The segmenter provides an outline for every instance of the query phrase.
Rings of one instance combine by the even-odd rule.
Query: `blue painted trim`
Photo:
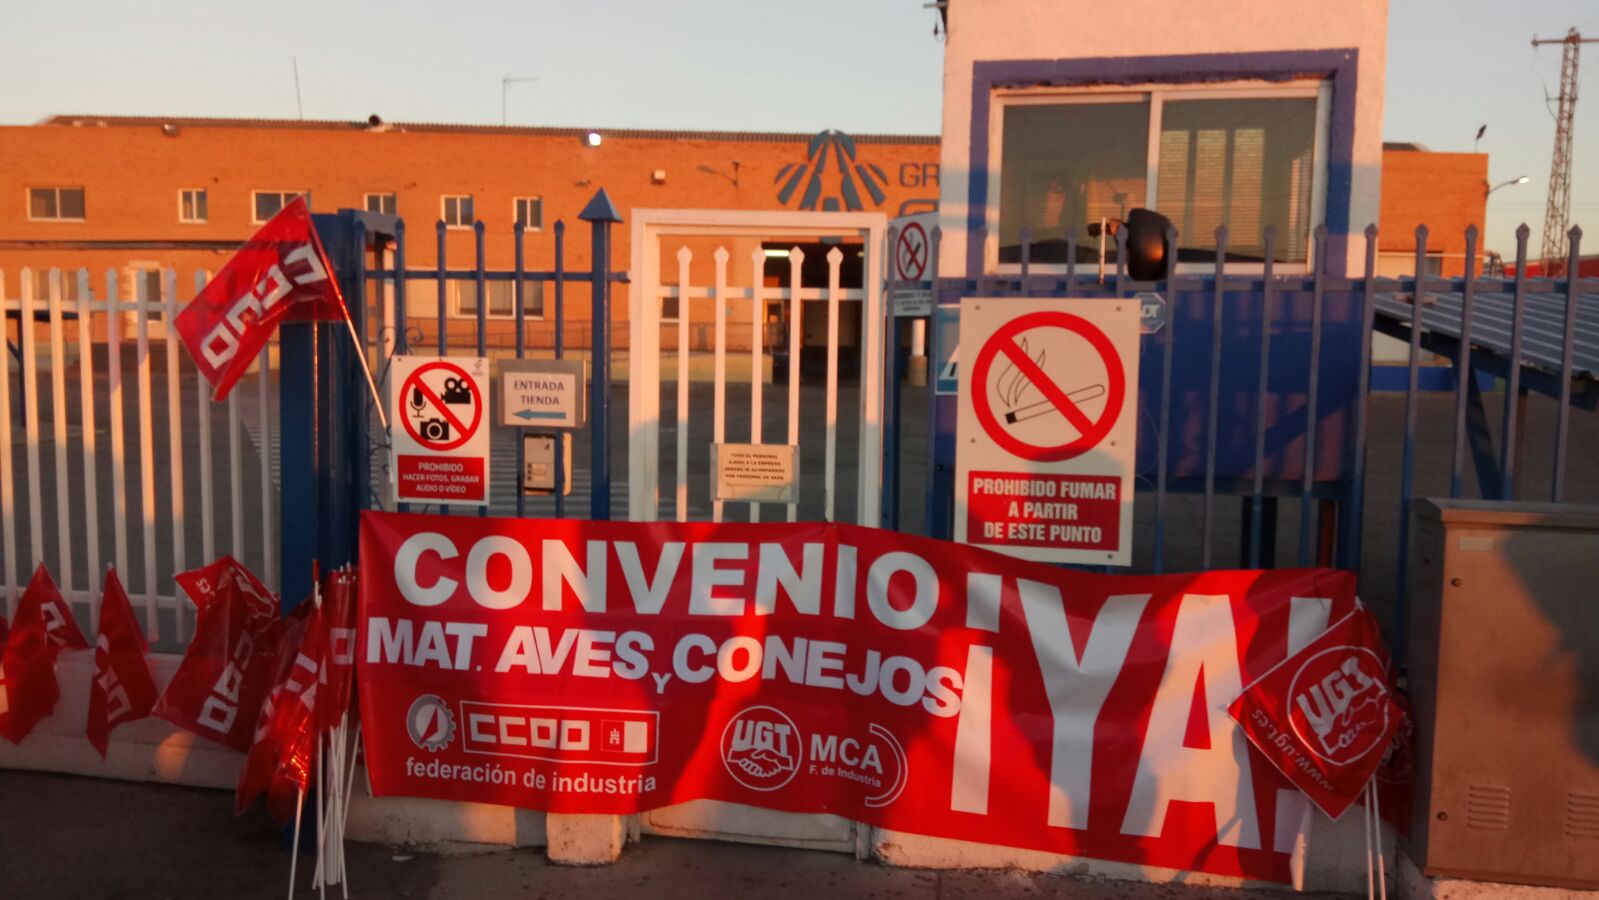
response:
[[[1370,390],[1375,393],[1404,393],[1408,388],[1408,364],[1378,364],[1371,367]],[[1454,392],[1459,382],[1458,373],[1453,365],[1441,366],[1424,366],[1418,368],[1418,390],[1422,392]],[[1496,388],[1496,380],[1492,375],[1478,371],[1476,376],[1481,390],[1490,391]]]
[[[993,90],[1012,87],[1158,83],[1183,84],[1245,80],[1284,81],[1307,75],[1326,77],[1333,83],[1329,118],[1325,224],[1327,228],[1327,273],[1333,277],[1345,277],[1350,227],[1358,50],[1349,48],[1326,50],[1039,60],[988,60],[974,63],[971,105],[967,235],[967,277],[978,278],[983,270],[982,230],[985,226],[990,159],[989,137]]]

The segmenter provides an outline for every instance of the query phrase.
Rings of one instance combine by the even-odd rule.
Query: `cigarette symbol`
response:
[[[1049,398],[1018,406],[1026,392],[1033,387],[1031,380],[1013,363],[1008,363],[999,376],[996,388],[1002,402],[1011,409],[1005,415],[1006,424],[1015,424],[1045,415],[1057,408]],[[1067,393],[1065,397],[1075,405],[1106,395],[1104,384],[1095,384]],[[1041,349],[1035,357],[1031,357],[1026,337],[1017,342],[1022,354],[1030,357],[1040,370],[1045,362],[1045,352]]]
[[[1006,424],[1014,424],[1044,415],[1056,409],[1050,400],[1043,400],[1010,411],[1005,414]],[[1095,384],[1071,392],[1066,395],[1075,405],[1101,397],[1106,393],[1104,385]]]

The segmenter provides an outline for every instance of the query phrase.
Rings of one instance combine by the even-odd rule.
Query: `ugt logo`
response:
[[[1366,756],[1388,732],[1389,701],[1382,662],[1375,653],[1363,647],[1345,645],[1324,650],[1304,662],[1291,683],[1289,719],[1296,736],[1318,757],[1336,765],[1348,765]]]
[[[725,727],[721,740],[722,757],[729,774],[742,785],[755,791],[773,791],[786,785],[799,770],[803,754],[802,739],[798,728],[786,714],[771,706],[752,706],[737,714]]]

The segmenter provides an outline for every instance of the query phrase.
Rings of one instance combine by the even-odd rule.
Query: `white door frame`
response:
[[[658,521],[660,508],[659,477],[661,274],[660,238],[664,236],[792,238],[853,237],[862,239],[864,259],[861,334],[858,524],[880,526],[883,425],[883,385],[885,368],[884,243],[888,221],[883,213],[673,209],[634,209],[631,215],[631,249],[629,299],[629,520]],[[688,315],[688,302],[680,304],[680,315]]]

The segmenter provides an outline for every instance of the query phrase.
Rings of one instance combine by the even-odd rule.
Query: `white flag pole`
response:
[[[293,900],[301,830],[305,797],[305,790],[301,789],[298,794],[295,819],[295,825],[291,850],[291,868],[288,891],[288,900]]]
[[[1370,788],[1373,812],[1373,827],[1377,851],[1377,871],[1379,891],[1379,900],[1386,900],[1386,875],[1381,826],[1379,792],[1375,775],[1370,783]]]
[[[1375,900],[1375,888],[1373,874],[1373,847],[1370,794],[1369,786],[1363,791],[1362,804],[1362,824],[1365,841],[1367,888],[1367,900]]]
[[[360,362],[382,425],[386,431],[389,427],[383,403],[366,356],[365,348],[359,336],[356,332],[346,304],[335,276],[331,283],[339,302],[340,309],[355,351]],[[332,267],[318,233],[313,224],[310,234],[320,263],[332,274]],[[309,203],[307,203],[307,213],[309,216]]]
[[[385,431],[389,426],[383,402],[377,387],[373,373],[367,359],[365,349],[356,331],[346,308],[344,318],[356,355],[360,361],[365,378],[381,423]]]
[[[1297,891],[1304,891],[1305,866],[1308,844],[1308,837],[1315,813],[1315,807],[1311,802],[1305,802],[1290,854],[1290,872],[1292,887]]]
[[[342,797],[343,805],[340,829],[342,834],[347,825],[356,764],[361,744],[361,733],[359,727],[357,727],[347,760],[346,780]],[[339,847],[340,865],[344,895],[347,900],[348,894],[347,860],[345,856],[345,849],[342,840]],[[348,718],[346,714],[344,726],[348,734]]]
[[[317,865],[313,878],[313,887],[320,887],[324,880],[331,877],[331,871],[330,864],[325,853],[324,841],[320,838],[326,834],[327,807],[319,803],[319,848]],[[319,796],[327,791],[328,787],[325,768],[318,766],[318,786]],[[322,760],[322,737],[318,734],[318,759]]]

